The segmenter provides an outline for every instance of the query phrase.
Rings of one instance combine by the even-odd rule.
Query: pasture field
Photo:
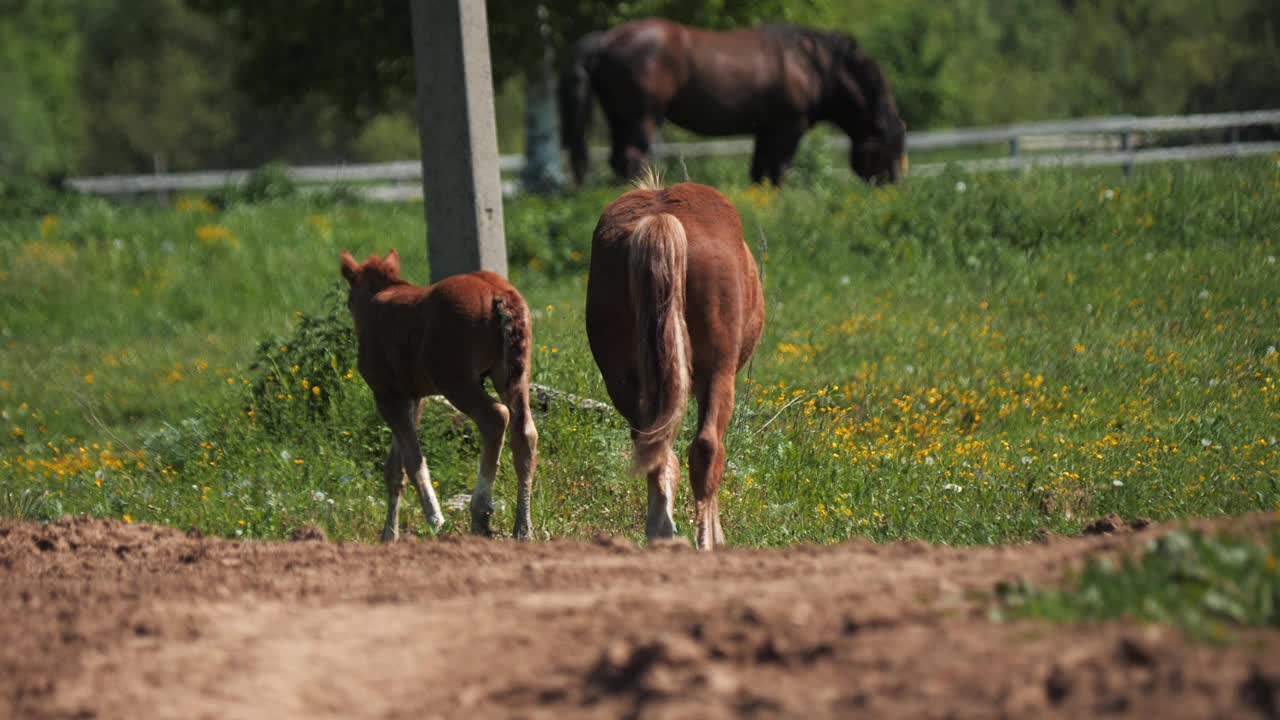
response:
[[[722,187],[742,213],[748,242],[765,270],[766,330],[750,370],[739,377],[737,413],[726,438],[728,467],[721,498],[727,540],[736,546],[836,542],[853,536],[969,544],[1025,540],[1041,529],[1070,534],[1103,513],[1156,520],[1280,509],[1280,166],[1276,159],[1140,168],[1127,180],[1114,171],[1039,171],[1019,177],[946,174],[877,190],[859,184],[845,169],[806,155],[782,192],[744,185],[742,167],[690,166],[694,179]],[[66,200],[5,212],[0,234],[0,515],[36,519],[81,513],[240,537],[277,538],[313,522],[334,538],[375,540],[386,507],[380,466],[389,438],[357,373],[337,256],[400,249],[410,281],[427,280],[421,204],[375,205],[293,196],[253,203],[181,196],[161,206]],[[518,197],[505,206],[512,279],[534,309],[534,382],[587,398],[608,400],[586,344],[582,315],[590,235],[600,211],[623,188],[599,185],[560,198]],[[644,483],[628,474],[627,430],[618,418],[554,401],[539,419],[540,460],[532,513],[537,537],[587,537],[598,531],[642,538]],[[429,404],[421,436],[442,501],[466,493],[474,480],[477,440],[444,406]],[[514,502],[514,473],[504,451],[494,526],[509,529]],[[455,503],[442,533],[466,532],[466,511]],[[687,482],[678,499],[678,531],[691,530]],[[406,529],[423,531],[415,501],[401,517]]]

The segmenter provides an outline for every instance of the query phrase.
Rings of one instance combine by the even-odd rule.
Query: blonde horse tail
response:
[[[685,317],[685,282],[687,262],[687,238],[684,226],[675,216],[663,213],[644,217],[637,222],[632,232],[628,263],[630,293],[636,321],[638,368],[638,427],[633,428],[634,466],[637,472],[648,473],[664,463],[680,428],[689,393],[691,370],[689,338]]]

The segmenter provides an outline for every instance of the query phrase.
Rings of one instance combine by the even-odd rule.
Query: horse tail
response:
[[[580,185],[585,177],[588,163],[587,134],[590,126],[592,93],[591,76],[601,33],[588,33],[576,43],[571,58],[562,69],[558,87],[562,146],[569,151],[572,171],[576,183]]]
[[[506,379],[506,386],[498,389],[504,403],[514,412],[519,412],[517,406],[527,405],[532,337],[530,315],[526,301],[512,288],[497,294],[494,301],[501,328],[503,373]]]
[[[637,222],[631,234],[628,263],[628,279],[637,332],[638,378],[637,398],[639,427],[633,428],[634,466],[637,472],[648,473],[664,463],[681,425],[689,393],[691,369],[689,340],[685,317],[685,282],[687,262],[687,238],[685,228],[674,215],[663,213],[646,216]]]

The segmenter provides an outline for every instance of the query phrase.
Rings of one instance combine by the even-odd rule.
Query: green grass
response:
[[[1039,617],[1061,622],[1092,620],[1131,619],[1175,625],[1199,639],[1214,641],[1230,640],[1231,628],[1241,626],[1280,627],[1280,574],[1277,570],[1277,557],[1280,553],[1280,533],[1274,532],[1262,542],[1229,536],[1215,537],[1192,531],[1175,531],[1151,541],[1139,556],[1118,561],[1108,558],[1090,560],[1066,590],[1039,590],[1023,587],[1010,589],[1004,594],[1005,615]]]
[[[689,162],[691,177],[723,187],[743,215],[747,239],[766,272],[767,325],[750,374],[740,378],[722,499],[729,542],[750,545],[912,538],[949,543],[988,543],[1029,538],[1039,527],[1067,534],[1105,512],[1162,519],[1280,508],[1280,239],[1280,170],[1274,160],[1141,168],[1128,182],[1116,172],[1042,171],[1023,175],[914,178],[896,188],[870,189],[810,149],[802,154],[784,192],[746,187],[742,162]],[[350,329],[339,291],[338,253],[401,250],[410,280],[427,279],[421,204],[369,205],[288,197],[219,208],[186,198],[164,207],[69,203],[46,218],[27,212],[0,221],[0,513],[38,518],[79,511],[190,527],[225,535],[279,537],[298,524],[318,521],[334,538],[375,539],[385,506],[379,466],[389,438],[353,365]],[[586,344],[582,318],[590,235],[600,211],[622,188],[600,184],[566,197],[514,199],[505,208],[512,279],[535,311],[533,381],[600,401],[607,399]],[[645,485],[627,473],[627,431],[622,422],[559,406],[539,420],[541,464],[535,485],[534,522],[541,536],[586,536],[600,529],[641,538]],[[477,448],[471,429],[432,405],[421,432],[434,477],[444,498],[469,491]],[[504,455],[497,522],[509,525],[515,478]],[[678,526],[689,531],[687,483],[680,488]],[[465,513],[452,511],[444,532],[465,531]],[[404,525],[418,529],[421,517],[410,502]]]

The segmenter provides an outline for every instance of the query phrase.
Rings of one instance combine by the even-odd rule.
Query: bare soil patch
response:
[[[1112,522],[1095,535],[1016,546],[963,548],[855,542],[835,546],[695,553],[678,543],[647,550],[615,538],[530,544],[467,538],[400,542],[390,546],[326,543],[321,532],[298,532],[294,542],[236,542],[89,518],[68,518],[46,525],[0,521],[0,716],[28,718],[223,717],[245,718],[576,717],[1076,717],[1101,715],[1180,717],[1280,717],[1280,632],[1248,631],[1228,648],[1198,644],[1172,629],[1119,623],[1062,626],[1030,621],[994,622],[987,617],[994,585],[1016,579],[1050,584],[1091,554],[1131,551],[1170,525]],[[1201,524],[1255,531],[1276,522],[1274,513]]]

